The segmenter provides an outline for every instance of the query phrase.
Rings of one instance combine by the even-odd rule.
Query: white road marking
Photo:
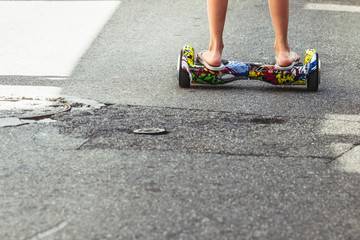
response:
[[[339,170],[351,173],[360,173],[360,146],[357,146],[355,147],[338,158],[336,163],[337,167]]]
[[[353,115],[327,114],[329,115],[325,115],[326,119],[322,124],[321,130],[320,130],[322,134],[329,135],[359,135],[360,137],[360,115]]]
[[[332,114],[328,114],[325,116],[326,120],[321,123],[319,130],[322,135],[330,135],[335,136],[339,135],[360,136],[360,115],[352,115]],[[330,145],[332,152],[337,155],[343,154],[335,160],[335,168],[341,171],[344,171],[350,173],[360,173],[360,146],[355,146],[350,143],[334,142]]]
[[[360,12],[360,6],[345,5],[333,4],[321,4],[309,3],[305,5],[305,9],[310,10],[314,10],[331,11],[348,12],[352,12],[352,13],[356,12]]]
[[[0,75],[44,76],[67,77],[71,76],[73,70],[82,56],[88,49],[119,5],[120,1],[112,0],[114,1],[0,1],[0,27],[1,31],[0,42]]]
[[[35,108],[40,109],[49,105],[53,105],[52,101],[61,98],[69,103],[77,103],[78,105],[77,109],[99,109],[105,105],[94,100],[75,97],[61,94],[62,88],[58,87],[48,86],[37,86],[5,85],[0,85],[0,111],[5,110],[18,110],[30,108],[35,110]],[[26,101],[19,101],[21,100],[28,100]]]
[[[0,85],[0,97],[12,98],[20,98],[24,97],[29,98],[56,98],[60,97],[60,94],[62,90],[62,88],[49,86],[35,86],[5,85]],[[0,110],[2,110],[1,107],[1,102],[0,105]]]

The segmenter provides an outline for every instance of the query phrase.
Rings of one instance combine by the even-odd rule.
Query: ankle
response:
[[[288,53],[290,52],[290,47],[287,41],[283,41],[281,42],[275,42],[274,44],[274,48],[275,54]]]
[[[208,47],[209,52],[211,52],[215,54],[219,54],[222,55],[222,52],[224,48],[224,46],[223,42],[218,42],[220,43],[214,43],[216,44],[210,43],[209,45],[209,49]]]

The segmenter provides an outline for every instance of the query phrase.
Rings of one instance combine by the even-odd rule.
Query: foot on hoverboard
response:
[[[278,60],[277,59],[275,66],[274,64],[275,69],[282,71],[285,71],[290,70],[297,64],[298,64],[301,58],[302,57],[298,56],[295,52],[290,52],[290,53],[293,57],[293,61],[290,65],[286,66],[281,66],[278,64]]]
[[[294,56],[294,62],[289,66],[293,67],[286,66],[285,68],[290,70],[280,70],[275,67],[276,64],[269,64],[252,62],[230,61],[222,60],[222,65],[224,65],[224,69],[220,71],[215,71],[211,70],[201,63],[199,56],[196,60],[194,47],[186,44],[181,50],[178,63],[179,77],[179,86],[185,88],[190,87],[190,83],[197,84],[211,84],[213,85],[229,83],[238,80],[258,80],[276,85],[307,85],[307,91],[316,92],[320,83],[321,67],[319,56],[315,49],[308,49],[305,54],[304,62],[300,64],[299,57]]]
[[[203,65],[210,70],[215,71],[220,71],[224,69],[225,67],[223,63],[222,63],[218,66],[213,66],[207,63],[202,57],[202,54],[206,51],[201,51],[203,52],[198,53],[197,58],[198,61]]]

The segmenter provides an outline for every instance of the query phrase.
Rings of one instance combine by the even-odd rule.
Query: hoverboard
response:
[[[275,85],[306,85],[308,91],[316,92],[320,83],[320,71],[321,65],[319,56],[315,49],[306,50],[305,58],[303,63],[298,63],[289,70],[279,70],[275,68],[275,65],[249,62],[232,61],[222,60],[225,67],[222,71],[213,71],[208,69],[195,58],[195,51],[192,46],[186,45],[181,51],[178,64],[179,78],[178,77],[180,87],[187,88],[191,86],[191,84],[209,84],[216,85],[229,83],[238,80],[260,80]]]

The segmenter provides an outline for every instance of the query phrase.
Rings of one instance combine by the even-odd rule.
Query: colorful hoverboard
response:
[[[212,71],[207,68],[197,60],[195,58],[195,49],[191,46],[187,45],[182,48],[180,55],[178,67],[179,75],[179,86],[185,88],[190,87],[190,83],[197,84],[210,84],[214,85],[219,84],[224,84],[238,80],[258,80],[270,83],[276,85],[306,85],[308,91],[316,92],[320,83],[320,60],[318,54],[315,49],[307,49],[303,64],[299,62],[291,70],[277,70],[274,65],[247,62],[231,61],[222,60],[225,67],[222,71]]]

